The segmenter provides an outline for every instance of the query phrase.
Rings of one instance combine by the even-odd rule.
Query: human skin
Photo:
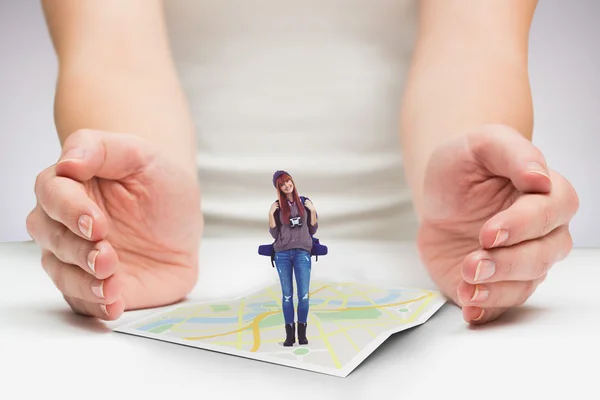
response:
[[[27,230],[42,249],[42,266],[75,312],[108,320],[118,319],[124,310],[159,306],[179,301],[192,289],[197,279],[200,239],[203,229],[200,194],[196,173],[195,134],[190,114],[171,59],[161,5],[159,0],[98,1],[90,0],[49,0],[42,3],[59,62],[59,70],[55,101],[55,119],[62,150],[59,162],[41,172],[36,180],[37,205],[27,218]]]
[[[39,173],[35,188],[38,203],[27,219],[28,231],[43,250],[42,265],[75,312],[110,320],[118,319],[124,310],[165,305],[183,298],[195,286],[198,269],[198,246],[203,227],[199,190],[196,178],[194,131],[188,107],[172,64],[160,0],[63,0],[59,1],[43,0],[44,11],[60,64],[54,112],[57,130],[63,150],[58,163]],[[531,106],[525,66],[526,34],[535,3],[522,0],[492,0],[481,2],[450,0],[442,2],[422,1],[420,30],[402,112],[402,138],[407,177],[422,224],[419,246],[426,267],[446,294],[457,293],[473,265],[463,265],[463,261],[480,246],[476,239],[486,217],[466,225],[457,212],[441,222],[427,210],[433,209],[423,201],[430,194],[443,197],[444,187],[436,183],[443,169],[462,165],[467,156],[448,159],[454,147],[441,145],[447,140],[466,137],[467,133],[483,138],[478,127],[492,122],[515,127],[521,136],[531,138]],[[571,210],[560,196],[553,204],[555,215],[569,216]],[[443,252],[443,243],[466,242],[456,253]],[[457,222],[464,239],[447,229],[448,221]],[[465,320],[474,321],[477,308],[464,307]],[[485,166],[491,152],[483,151],[474,164]],[[532,188],[548,192],[550,185],[534,181]],[[435,149],[440,151],[437,165],[428,164]],[[496,236],[493,225],[481,237]],[[465,200],[464,194],[458,192],[452,200]],[[503,207],[487,210],[492,215]],[[439,267],[451,263],[451,269]],[[496,148],[493,141],[486,148]],[[496,157],[507,153],[495,151]]]
[[[525,303],[555,263],[565,258],[573,247],[568,225],[579,207],[577,194],[566,179],[548,167],[543,155],[531,142],[533,130],[533,107],[528,75],[528,48],[529,30],[537,2],[532,0],[441,1],[423,0],[420,4],[420,29],[403,102],[400,136],[407,177],[420,223],[417,245],[424,266],[445,295],[461,307],[465,322],[480,324],[495,320],[507,310]]]
[[[305,207],[311,211],[310,225],[315,226],[318,221],[316,210],[312,201],[307,199],[305,202]],[[280,189],[291,201],[291,197],[294,189],[293,181],[289,180],[282,185],[281,185]],[[276,223],[274,216],[275,211],[279,208],[278,202],[277,201],[272,204],[268,214],[269,216],[269,226],[275,229]]]

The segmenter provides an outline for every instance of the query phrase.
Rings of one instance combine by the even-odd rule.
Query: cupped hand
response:
[[[279,209],[279,202],[277,201],[275,201],[272,205],[269,212],[271,216],[272,215]]]
[[[312,202],[312,201],[307,199],[305,202],[305,207],[309,210],[314,212],[315,208],[313,203]]]
[[[564,177],[547,167],[543,154],[528,140],[512,128],[501,125],[490,125],[452,141],[438,148],[431,156],[425,177],[422,221],[417,241],[421,259],[433,280],[444,294],[461,307],[464,320],[473,324],[481,324],[495,320],[507,310],[525,303],[544,279],[553,265],[567,256],[573,247],[568,224],[579,208],[579,199],[573,187]]]
[[[42,265],[71,308],[77,313],[109,320],[117,319],[125,310],[166,305],[182,299],[195,285],[198,272],[199,246],[203,225],[198,184],[194,176],[162,155],[160,151],[149,142],[135,135],[86,130],[74,132],[66,141],[58,163],[47,168],[38,175],[35,185],[37,205],[27,218],[27,228],[30,235],[42,249]]]

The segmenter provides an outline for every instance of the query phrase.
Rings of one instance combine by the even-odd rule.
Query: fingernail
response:
[[[485,309],[482,309],[480,315],[475,319],[472,321],[477,321],[481,320],[484,316],[485,312]]]
[[[95,261],[100,251],[98,250],[93,250],[88,254],[87,261],[88,267],[93,271],[91,272],[95,273]]]
[[[61,158],[59,162],[63,162],[71,160],[75,160],[75,161],[83,159],[85,155],[85,150],[80,148],[74,148],[76,149],[71,149],[66,152]]]
[[[100,304],[100,307],[102,311],[105,315],[110,316],[107,310],[106,305],[102,304]]]
[[[501,229],[497,232],[497,234],[495,240],[491,247],[495,247],[504,243],[508,238],[509,234],[507,230]]]
[[[88,215],[83,215],[79,218],[78,222],[78,226],[83,235],[89,239],[91,238],[92,232],[92,220],[90,216]]]
[[[483,259],[479,261],[476,269],[473,280],[474,282],[483,281],[489,278],[494,275],[495,271],[495,264],[492,260]]]
[[[100,298],[104,298],[103,287],[103,281],[97,281],[92,283],[91,288],[92,292],[98,297]]]
[[[545,169],[538,163],[534,162],[530,162],[527,166],[528,171],[543,175],[543,176],[548,177],[548,175]]]
[[[459,288],[457,288],[456,295],[456,299],[458,300],[458,304],[459,303],[463,306],[467,306],[467,304],[466,304],[462,301]]]
[[[486,301],[489,295],[489,289],[484,285],[476,285],[475,287],[475,291],[471,299],[469,300],[472,302],[481,302]]]

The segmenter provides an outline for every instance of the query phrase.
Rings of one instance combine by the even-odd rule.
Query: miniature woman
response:
[[[278,199],[273,204],[269,212],[269,231],[275,240],[273,244],[275,266],[279,275],[282,291],[282,306],[285,323],[286,339],[283,346],[292,346],[295,342],[295,331],[292,276],[295,275],[298,294],[297,324],[299,344],[308,344],[306,336],[307,320],[309,305],[309,294],[311,263],[312,237],[318,228],[317,213],[313,204],[309,199],[305,199],[304,203],[299,195],[292,177],[285,171],[278,170],[273,174],[273,182],[278,194]]]

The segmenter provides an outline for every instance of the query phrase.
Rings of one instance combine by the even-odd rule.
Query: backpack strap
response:
[[[311,213],[311,211],[306,208],[305,204],[307,199],[309,200],[310,199],[304,196],[299,196],[303,206],[307,214],[307,223],[310,223]]]
[[[281,226],[280,215],[280,208],[279,208],[274,212],[273,216],[276,222],[276,226],[279,227]],[[271,245],[272,252],[270,258],[273,269],[275,266],[274,259],[275,255],[275,252],[273,247],[275,243],[275,239]],[[279,203],[279,199],[278,199],[274,202]]]
[[[281,223],[280,220],[279,216],[281,208],[280,209],[281,205],[274,213],[274,215],[273,215],[276,222],[276,226],[279,227]],[[279,200],[277,199],[275,202],[279,204]]]
[[[304,196],[300,196],[300,198],[304,207],[307,213],[307,223],[310,224],[311,216],[311,211],[305,206],[306,200],[310,200],[309,198]],[[313,235],[311,235],[311,238],[313,242],[313,246],[315,241],[315,240]],[[315,261],[318,261],[318,254],[314,254],[315,256]]]
[[[305,204],[306,200],[311,200],[307,197],[303,196],[299,196],[303,206],[304,206],[307,213],[307,221],[310,221],[311,211],[306,208]],[[280,208],[278,208],[275,212],[273,216],[274,216],[276,223],[277,227],[281,226],[280,215]],[[273,268],[275,267],[274,258],[275,254],[274,250],[271,250],[271,263]],[[311,238],[314,244],[316,240],[311,234]],[[318,254],[314,254],[316,258],[315,261],[318,261]],[[273,249],[272,245],[276,244],[274,240],[272,244],[271,243],[271,249]],[[276,202],[279,203],[279,201],[277,198]]]

